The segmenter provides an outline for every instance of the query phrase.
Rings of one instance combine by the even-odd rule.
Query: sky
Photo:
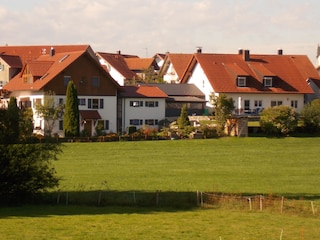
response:
[[[316,64],[317,47],[320,42],[320,33],[319,29],[320,19],[320,0],[163,0],[159,1],[151,0],[28,0],[21,1],[6,0],[0,0],[0,45],[50,45],[89,44],[94,51],[114,53],[120,50],[121,53],[137,55],[141,57],[151,57],[158,53],[194,53],[199,46],[204,53],[237,53],[239,48],[249,49],[251,54],[276,54],[278,49],[283,49],[284,54],[298,54],[307,55],[312,63]]]

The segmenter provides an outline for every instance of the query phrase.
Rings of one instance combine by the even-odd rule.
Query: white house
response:
[[[86,131],[89,136],[95,135],[95,129],[98,123],[102,123],[104,127],[104,132],[117,132],[117,93],[119,86],[112,78],[105,69],[101,66],[94,53],[89,45],[59,45],[57,46],[8,46],[0,47],[0,51],[4,54],[17,56],[20,58],[23,65],[21,72],[8,82],[3,88],[11,96],[15,96],[20,107],[31,107],[33,111],[35,133],[43,134],[49,129],[43,118],[37,114],[35,107],[37,103],[44,104],[44,97],[48,91],[54,92],[55,104],[64,104],[66,99],[66,89],[69,81],[73,81],[76,87],[79,99],[80,121],[80,129]],[[63,116],[56,121],[51,133],[63,136]]]
[[[308,99],[315,98],[314,92],[307,82],[312,81],[319,81],[319,75],[306,55],[283,55],[282,50],[275,55],[251,55],[249,50],[239,50],[238,54],[210,54],[200,53],[194,54],[192,59],[182,78],[181,83],[190,83],[194,84],[205,94],[207,102],[207,108],[212,110],[213,106],[210,100],[212,96],[216,96],[223,93],[233,98],[238,113],[257,113],[264,108],[280,105],[286,105],[294,108],[299,112]]]
[[[120,88],[119,95],[119,99],[121,108],[120,113],[122,114],[118,117],[121,119],[121,128],[123,132],[127,131],[129,126],[134,126],[138,129],[148,126],[148,127],[157,129],[159,121],[165,119],[166,98],[169,97],[157,87],[153,86],[125,86]]]

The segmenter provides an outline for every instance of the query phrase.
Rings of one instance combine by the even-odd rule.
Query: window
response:
[[[272,77],[264,77],[263,80],[264,86],[267,87],[272,87],[272,79],[273,81]]]
[[[237,86],[240,87],[246,87],[246,77],[237,77]]]
[[[291,103],[291,107],[294,108],[298,108],[298,101],[296,100],[292,100]]]
[[[142,107],[143,105],[143,101],[130,101],[130,107]]]
[[[282,105],[282,101],[271,101],[271,107]]]
[[[36,108],[36,106],[42,104],[42,99],[40,98],[35,98],[37,99],[33,99],[33,107]]]
[[[59,98],[59,105],[62,105],[64,103],[63,98]]]
[[[145,119],[145,124],[148,125],[158,125],[158,120],[156,119]]]
[[[98,125],[101,126],[99,125],[103,126],[103,130],[109,130],[109,120],[98,120],[97,127]]]
[[[104,99],[88,99],[88,108],[91,109],[100,109],[104,108]]]
[[[254,103],[254,107],[262,107],[262,100],[255,100]]]
[[[4,81],[0,81],[0,90],[3,86],[4,84]]]
[[[158,107],[158,101],[146,101],[145,104],[146,107]]]
[[[99,87],[100,85],[100,78],[97,76],[93,76],[92,79],[92,86],[95,87]]]
[[[79,98],[78,101],[80,106],[85,106],[86,104],[86,99],[84,98]]]
[[[250,112],[250,100],[244,100],[244,111],[246,112]]]
[[[143,124],[143,120],[139,119],[130,119],[130,125],[136,125],[134,126],[141,125]]]
[[[70,80],[71,80],[71,76],[64,76],[64,80],[63,78],[64,82],[64,86],[67,86]]]
[[[63,120],[59,120],[59,130],[63,130]]]

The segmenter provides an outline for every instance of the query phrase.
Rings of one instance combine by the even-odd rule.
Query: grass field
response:
[[[318,195],[320,183],[320,138],[222,138],[224,139],[173,141],[152,141],[93,143],[78,143],[66,144],[63,149],[64,153],[55,164],[58,175],[62,177],[60,189],[64,191],[85,190],[95,190],[104,189],[122,191],[153,191],[157,190],[168,191],[210,191],[232,193],[255,193],[293,195]]]
[[[63,205],[24,206],[13,208],[0,208],[0,239],[154,239],[214,239],[218,240],[255,239],[320,239],[320,218],[319,214],[320,184],[320,138],[224,138],[220,139],[198,140],[92,143],[69,143],[64,145],[63,154],[55,164],[58,175],[62,177],[60,191],[85,191],[104,190],[128,192],[132,191],[153,192],[157,190],[179,192],[211,191],[218,192],[252,194],[258,193],[267,194],[277,194],[290,197],[310,199],[314,201],[316,214],[294,212],[286,213],[263,211],[244,211],[221,208],[205,208],[119,207],[106,207]]]

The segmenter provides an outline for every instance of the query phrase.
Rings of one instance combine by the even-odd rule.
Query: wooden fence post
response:
[[[281,215],[283,213],[284,201],[284,197],[282,195],[281,204]]]

